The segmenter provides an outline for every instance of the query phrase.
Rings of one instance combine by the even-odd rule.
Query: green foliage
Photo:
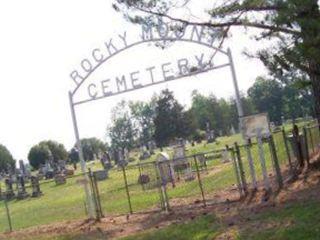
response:
[[[55,141],[49,140],[47,141],[43,141],[39,143],[39,145],[43,145],[48,147],[52,155],[54,161],[63,160],[67,160],[68,156],[68,154],[63,144],[57,142]]]
[[[230,134],[230,130],[232,126],[236,129],[238,129],[238,114],[235,100],[232,98],[228,100],[228,101],[222,98],[218,99],[213,95],[205,96],[201,94],[196,91],[193,91],[192,96],[192,103],[191,110],[195,118],[197,128],[205,131],[207,123],[209,123],[211,129],[215,129],[216,133],[220,133],[220,132],[224,135]],[[242,95],[241,99],[245,114],[248,115],[254,113],[254,105],[250,98],[243,97]]]
[[[146,144],[150,141],[151,141],[154,134],[155,127],[153,121],[155,113],[155,99],[154,99],[147,103],[138,101],[139,102],[130,102],[129,105],[133,123],[138,133],[139,139],[140,144],[148,145]]]
[[[79,162],[79,153],[78,151],[75,147],[71,149],[69,153],[69,158],[72,163],[76,163]]]
[[[42,144],[42,145],[39,144],[34,146],[30,149],[28,156],[28,159],[30,164],[34,169],[38,169],[41,164],[45,164],[45,162],[49,160],[51,154],[49,149],[47,145]]]
[[[85,161],[88,161],[95,160],[99,155],[107,150],[107,147],[105,143],[104,143],[100,140],[96,138],[87,138],[83,139],[80,139],[84,158]],[[71,150],[72,156],[72,161],[78,161],[78,157],[77,156],[78,154],[79,153],[75,152],[76,145],[74,149],[75,150]]]
[[[10,152],[4,145],[0,144],[0,172],[6,172],[10,169],[7,168],[13,168],[15,165],[15,161],[12,156]]]
[[[283,103],[282,102],[282,93],[283,95],[282,87],[280,83],[274,80],[268,80],[260,77],[256,79],[256,80],[253,86],[248,90],[248,94],[251,98],[256,106],[259,112],[268,112],[269,117],[271,121],[275,121],[279,123],[281,122],[281,112]]]
[[[224,43],[225,38],[233,35],[229,33],[233,27],[253,28],[256,31],[246,31],[245,34],[250,33],[256,41],[266,40],[256,52],[245,51],[247,55],[259,58],[276,78],[287,83],[289,79],[298,82],[300,86],[304,86],[311,89],[314,97],[313,102],[317,119],[320,120],[320,17],[319,0],[242,0],[216,1],[211,9],[203,8],[203,13],[198,11],[193,11],[196,1],[176,1],[156,0],[152,1],[146,0],[114,0],[114,9],[123,13],[128,20],[135,24],[148,24],[152,26],[159,26],[158,17],[163,17],[165,22],[170,25],[170,29],[180,29],[173,26],[190,25],[199,25],[208,27],[223,32],[222,37],[216,37],[218,47]],[[193,16],[191,17],[185,17],[181,18],[181,16]],[[178,7],[180,11],[175,11]],[[186,14],[182,14],[184,10]],[[179,12],[178,16],[175,12]]]
[[[266,112],[269,114],[270,120],[275,122],[279,124],[282,116],[288,119],[292,119],[305,116],[306,115],[313,115],[312,106],[312,96],[308,91],[304,90],[299,90],[295,88],[290,84],[281,84],[280,82],[273,79],[267,79],[262,77],[258,77],[255,82],[253,86],[248,89],[248,95],[252,100],[256,109],[260,112]]]
[[[112,122],[110,126],[108,126],[107,132],[111,140],[111,148],[115,150],[121,150],[125,149],[125,148],[129,150],[133,148],[134,147],[134,143],[137,131],[134,127],[131,115],[130,114],[130,109],[127,103],[128,102],[122,101],[114,108],[112,110]]]
[[[65,162],[68,158],[68,154],[63,144],[61,144],[55,141],[49,140],[47,141],[43,141],[36,145],[31,148],[28,155],[28,159],[30,164],[33,168],[38,169],[40,165],[41,164],[45,164],[51,157],[53,161],[56,162],[59,160],[65,160]]]
[[[189,113],[185,112],[183,106],[179,104],[177,100],[174,97],[173,93],[166,89],[162,91],[156,102],[155,115],[154,121],[155,127],[155,139],[159,147],[163,147],[169,144],[169,142],[177,138],[184,138],[188,137],[193,130],[193,115]]]

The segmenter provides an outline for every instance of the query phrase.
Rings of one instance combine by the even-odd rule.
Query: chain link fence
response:
[[[306,164],[319,152],[320,140],[319,125],[312,124],[295,130],[295,132],[282,130],[276,131],[270,137],[240,145],[236,143],[217,150],[199,153],[181,158],[172,159],[164,154],[159,161],[142,163],[133,165],[114,167],[108,172],[108,176],[102,177],[89,169],[90,182],[86,182],[83,175],[76,175],[68,178],[65,184],[58,186],[54,180],[42,180],[40,186],[43,195],[36,198],[29,197],[23,200],[14,199],[7,201],[7,209],[4,201],[0,201],[0,231],[7,231],[30,227],[71,220],[87,218],[87,210],[83,188],[83,184],[89,184],[94,200],[97,219],[102,217],[145,212],[158,211],[199,206],[204,206],[221,202],[238,200],[252,190],[261,189],[281,188],[284,181],[289,174],[294,172],[302,163]],[[26,183],[26,191],[31,194],[31,183]]]

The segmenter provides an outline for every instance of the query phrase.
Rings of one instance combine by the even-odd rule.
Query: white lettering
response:
[[[96,85],[94,84],[90,84],[88,87],[88,92],[89,96],[93,99],[95,99],[97,95],[97,91],[94,92],[94,93],[91,91],[93,87],[94,90],[96,90]]]
[[[101,50],[97,48],[98,49],[94,49],[92,52],[92,55],[95,61],[99,63],[103,61],[104,57],[102,53],[101,54]]]
[[[116,52],[118,51],[116,47],[114,46],[112,42],[112,37],[107,44],[107,42],[105,42],[105,46],[107,47],[109,54],[110,55],[111,55]],[[113,53],[112,51],[113,48]]]
[[[178,62],[179,74],[181,75],[185,75],[189,73],[188,63],[188,59],[182,58],[184,59],[179,59]]]
[[[175,77],[173,75],[167,74],[171,72],[171,69],[166,68],[172,64],[169,62],[167,63],[162,64],[161,68],[162,66],[162,69],[163,77],[165,81],[171,80]]]
[[[150,40],[148,39],[152,40],[153,38],[152,26],[148,25],[142,25],[142,33],[141,37],[143,41],[146,40]]]
[[[121,92],[121,86],[124,86],[124,90],[122,91],[126,91],[127,90],[127,86],[125,77],[124,75],[120,77],[122,78],[120,80],[117,76],[116,79],[116,81],[118,92]]]
[[[84,59],[83,61],[82,59],[81,66],[83,69],[85,71],[89,73],[91,72],[93,68],[91,63],[88,59]]]
[[[194,36],[195,33],[197,37],[196,41],[201,42],[202,38],[204,34],[204,26],[202,26],[200,27],[200,31],[199,33],[198,26],[193,26],[191,34],[191,36],[190,40],[193,40]]]
[[[80,79],[81,82],[83,79],[83,77],[77,72],[79,71],[74,70],[76,71],[73,71],[70,75],[70,76],[76,84],[77,85],[79,85],[79,81],[78,83],[77,79]]]
[[[126,30],[123,35],[118,34],[120,35],[118,35],[123,41],[125,47],[127,47],[127,43],[126,36],[127,38]]]
[[[109,86],[110,79],[106,79],[106,80],[101,81],[101,85],[103,94],[104,96],[108,96],[112,94],[112,91],[108,91],[106,90],[110,87]]]

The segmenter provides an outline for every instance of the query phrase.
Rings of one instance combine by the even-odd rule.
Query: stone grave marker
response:
[[[26,191],[25,186],[25,181],[23,176],[18,176],[17,181],[17,189],[18,187],[17,199],[21,200],[26,198],[30,196],[29,195]]]
[[[170,162],[170,159],[168,154],[164,152],[160,152],[162,153],[159,153],[156,159],[156,161],[157,163],[162,186],[163,185],[164,187],[166,184],[171,182],[174,186],[174,171],[172,162]]]
[[[31,180],[32,192],[32,197],[38,197],[42,195],[42,193],[40,189],[40,185],[38,177],[34,176],[31,176]]]
[[[95,177],[97,181],[102,181],[107,179],[108,177],[108,171],[106,170],[97,170],[99,171],[94,171],[93,174]]]
[[[66,178],[64,174],[56,174],[54,177],[54,178],[56,185],[62,185],[66,183]]]
[[[6,199],[11,199],[16,196],[15,195],[15,194],[13,190],[13,183],[12,178],[6,178],[5,181],[6,190],[5,195]]]

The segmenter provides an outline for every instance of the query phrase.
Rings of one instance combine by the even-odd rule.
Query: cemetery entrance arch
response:
[[[225,50],[212,46],[214,41],[205,42],[202,35],[203,31],[203,27],[199,29],[195,25],[191,30],[191,37],[187,37],[179,35],[170,36],[159,32],[159,37],[155,37],[150,28],[142,28],[142,32],[141,39],[132,43],[128,43],[127,34],[126,32],[119,36],[123,44],[120,48],[112,39],[105,43],[105,49],[95,48],[91,53],[91,57],[82,60],[79,69],[74,71],[70,75],[71,79],[75,82],[76,86],[73,90],[69,91],[69,99],[77,147],[78,149],[82,173],[87,178],[86,164],[84,160],[77,121],[75,107],[93,101],[118,95],[145,88],[151,86],[196,75],[221,68],[229,68],[231,73],[235,95],[236,102],[239,119],[243,117],[243,113],[235,70],[232,55],[230,49]],[[144,44],[153,43],[164,43],[166,42],[183,42],[191,44],[197,44],[205,47],[214,52],[213,57],[217,52],[227,57],[227,62],[218,65],[208,64],[200,65],[197,67],[184,72],[180,71],[177,75],[166,75],[165,64],[162,64],[163,78],[159,81],[155,81],[152,76],[150,82],[144,84],[138,83],[138,78],[131,72],[131,89],[125,83],[125,88],[112,91],[108,88],[109,81],[102,81],[98,84],[91,83],[87,85],[85,97],[76,100],[75,97],[84,84],[93,73],[115,56],[120,54],[131,48]],[[89,188],[87,184],[84,185],[88,205],[89,215],[93,218],[93,203]],[[117,84],[124,84],[123,79],[117,79]]]

